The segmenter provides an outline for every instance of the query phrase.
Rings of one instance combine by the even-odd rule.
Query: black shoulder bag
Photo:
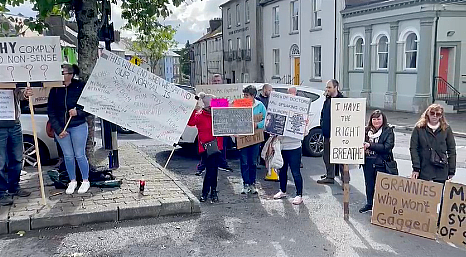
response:
[[[209,142],[202,144],[202,145],[206,152],[208,157],[209,157],[214,154],[219,153],[220,151],[218,147],[217,139],[215,137],[215,139]]]
[[[399,175],[398,169],[397,167],[397,163],[394,159],[392,151],[391,150],[388,158],[388,160],[384,160],[384,164],[386,173],[393,175]]]
[[[445,167],[448,163],[448,161],[446,153],[442,153],[438,148],[432,148],[429,142],[428,136],[427,133],[427,128],[425,128],[424,131],[426,141],[428,148],[429,146],[430,154],[430,161],[432,165],[438,168],[445,168]],[[434,147],[437,147],[437,144],[434,144]]]

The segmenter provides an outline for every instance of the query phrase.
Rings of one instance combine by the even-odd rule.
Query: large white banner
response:
[[[366,98],[331,98],[331,134],[330,141],[331,145],[330,160],[331,163],[340,164],[364,164],[364,146],[365,132]]]
[[[213,85],[197,85],[196,88],[196,93],[204,92],[205,93],[214,95],[217,98],[224,98],[230,100],[240,99],[244,97],[242,92],[243,88],[243,84],[215,84]]]
[[[276,135],[285,136],[303,140],[306,127],[309,117],[308,113],[310,109],[311,100],[308,98],[277,92],[272,92],[270,98],[267,111],[266,124],[265,123],[266,132]]]
[[[62,60],[60,42],[60,37],[2,37],[0,40],[0,82],[24,82],[39,81],[43,82],[48,81],[63,81],[63,77],[61,68]]]
[[[176,86],[114,54],[105,49],[98,60],[78,102],[86,111],[111,122],[166,144],[171,145],[178,142],[184,130],[196,104],[195,95],[188,92]]]

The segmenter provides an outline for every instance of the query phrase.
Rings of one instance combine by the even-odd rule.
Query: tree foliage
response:
[[[191,76],[190,75],[191,71],[191,67],[190,50],[191,46],[189,42],[190,41],[187,41],[184,48],[180,51],[181,59],[181,72],[185,75]]]

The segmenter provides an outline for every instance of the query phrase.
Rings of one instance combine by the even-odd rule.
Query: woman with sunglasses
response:
[[[424,180],[444,183],[447,179],[451,179],[455,174],[456,168],[456,145],[452,130],[448,124],[444,115],[444,111],[443,107],[437,104],[431,104],[421,116],[412,133],[410,144],[410,149],[413,171],[411,176],[414,180],[418,178]]]

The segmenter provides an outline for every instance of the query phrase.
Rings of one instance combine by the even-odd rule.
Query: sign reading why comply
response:
[[[373,211],[371,221],[372,224],[428,238],[434,239],[437,228],[437,223],[438,217],[437,210],[437,206],[440,202],[443,184],[438,183],[395,176],[379,172],[377,176],[374,199]]]
[[[365,125],[366,103],[366,99],[344,98],[331,98],[331,146],[330,159],[331,163],[340,164],[364,164],[364,151]]]
[[[308,113],[310,108],[311,100],[307,98],[276,92],[272,92],[271,94],[267,111],[266,124],[266,132],[276,135],[285,136],[303,140],[306,127],[306,121],[309,117]]]
[[[243,88],[243,84],[216,84],[214,85],[197,85],[196,88],[196,93],[204,92],[204,93],[213,95],[217,98],[224,98],[229,100],[240,99],[244,96],[242,92]]]
[[[444,241],[452,243],[459,247],[466,248],[466,185],[455,183],[447,182],[445,184],[445,188],[442,207],[439,230],[438,231],[439,237],[443,239]]]
[[[240,108],[232,107],[225,107],[221,108],[211,108],[212,116],[212,125],[213,135],[216,136],[244,135],[253,135],[254,131],[253,112],[252,107],[238,107]]]
[[[63,81],[63,77],[61,67],[62,61],[61,56],[60,37],[2,37],[0,40],[0,82],[19,82],[42,81]]]
[[[104,50],[95,67],[86,85],[78,102],[88,112],[121,126],[169,145],[177,143],[184,130],[196,103],[195,95],[188,92],[178,87],[108,51]]]

